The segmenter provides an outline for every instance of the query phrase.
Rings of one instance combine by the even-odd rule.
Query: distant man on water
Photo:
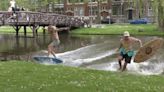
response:
[[[56,26],[50,25],[48,27],[48,33],[49,33],[52,40],[53,40],[48,46],[48,55],[49,57],[51,53],[55,58],[56,47],[60,44],[60,42],[58,34],[59,29],[56,28]]]
[[[142,43],[141,40],[138,39],[133,37],[130,37],[130,35],[128,31],[125,31],[124,34],[123,39],[122,37],[120,41],[119,54],[118,58],[119,68],[122,72],[123,71],[126,69],[127,64],[131,62],[132,56],[134,55],[134,51],[132,47],[132,46],[134,42],[138,42],[140,45],[140,47],[142,47]],[[124,63],[122,68],[122,61],[125,60],[125,63]]]
[[[48,55],[49,57],[51,53],[55,58],[56,56],[55,57],[56,48],[60,43],[60,41],[58,33],[60,31],[66,31],[67,29],[67,31],[71,29],[67,27],[63,28],[56,28],[58,27],[51,25],[53,24],[50,24],[47,29],[49,34],[50,34],[51,39],[53,40],[48,46]]]

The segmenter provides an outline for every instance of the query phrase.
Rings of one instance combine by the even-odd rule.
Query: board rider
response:
[[[53,40],[48,46],[48,55],[49,57],[51,53],[55,58],[56,56],[55,57],[56,48],[60,43],[60,41],[58,33],[60,31],[68,31],[71,29],[69,27],[57,28],[57,27],[52,25],[52,24],[53,23],[49,24],[48,28],[43,28],[46,30],[48,30],[48,34],[49,33],[52,40]]]
[[[133,51],[132,45],[136,42],[137,42],[141,45],[139,46],[142,47],[142,43],[141,40],[138,39],[134,37],[131,37],[128,31],[125,31],[122,38],[121,37],[119,51],[118,61],[119,65],[119,69],[122,71],[126,70],[126,67],[128,63],[130,63],[132,58],[134,54],[134,49]],[[122,63],[123,59],[125,61],[123,65],[122,67]]]
[[[59,30],[56,26],[50,25],[48,27],[48,33],[49,33],[52,40],[53,40],[48,46],[48,55],[49,57],[51,53],[55,58],[56,56],[55,57],[56,48],[60,43],[60,41],[58,33]]]

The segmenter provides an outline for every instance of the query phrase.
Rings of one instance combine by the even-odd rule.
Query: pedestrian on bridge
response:
[[[11,12],[11,9],[14,13],[15,12],[16,4],[15,0],[10,0],[9,4],[10,2],[10,8],[9,6],[10,10]]]
[[[10,0],[9,4],[10,2],[10,7],[8,9],[9,12],[14,12],[11,14],[15,17],[16,16],[15,12],[16,14],[15,10],[16,12],[16,4],[15,0]]]

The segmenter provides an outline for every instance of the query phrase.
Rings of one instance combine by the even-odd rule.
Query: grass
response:
[[[59,65],[49,65],[49,66],[28,62],[9,61],[11,62],[1,62],[0,65],[0,72],[1,70],[0,77],[0,86],[1,92],[163,92],[164,88],[164,80],[164,76],[162,75],[151,76],[135,75],[124,72],[125,73],[117,72],[101,71],[78,68],[70,67]]]
[[[0,29],[0,34],[11,34],[16,33],[15,29],[13,27],[9,26],[1,26]],[[31,35],[32,33],[32,29],[29,27],[27,27],[27,33]],[[19,31],[20,34],[24,34],[23,26]],[[42,28],[39,28],[38,30],[38,34],[39,33],[43,32]]]
[[[89,35],[92,34],[100,35],[104,35],[108,34],[113,35],[123,34],[124,31],[128,31],[133,35],[148,35],[152,36],[150,35],[164,36],[164,32],[160,31],[158,31],[158,29],[156,25],[149,24],[143,25],[135,25],[125,24],[119,25],[115,24],[113,25],[105,25],[105,27],[103,28],[85,28],[77,29],[71,32],[73,34],[85,34]],[[139,30],[143,30],[143,32],[139,32]]]
[[[163,92],[164,90],[164,80],[164,75],[155,75],[147,76],[130,74],[126,72],[118,72],[102,71],[85,69],[72,67],[69,67],[61,65],[50,65],[48,66],[34,63],[30,62],[16,61],[11,61],[9,62],[0,62],[0,91],[3,92]],[[121,34],[125,31],[129,31],[132,35],[156,35],[163,36],[164,32],[157,31],[157,27],[154,25],[106,25],[105,28],[85,28],[77,29],[73,31],[71,31],[71,34]],[[14,31],[12,27],[0,27],[0,33],[15,33],[15,29]],[[144,30],[144,32],[138,32],[139,28],[140,29]],[[27,32],[30,33],[33,32],[28,28]],[[20,32],[23,33],[23,31],[21,28]],[[39,32],[43,32],[40,29]]]
[[[163,31],[158,31],[158,29],[157,25],[149,24],[136,25],[126,24],[117,25],[119,24],[113,24],[111,25],[104,25],[104,28],[82,28],[76,29],[70,32],[72,34],[78,34],[93,35],[118,35],[123,34],[124,31],[128,31],[131,33],[129,34],[136,35],[144,35],[155,36],[153,35],[160,36],[164,36],[164,31],[162,32]],[[4,33],[6,34],[11,33],[15,33],[15,29],[14,31],[13,27],[5,26],[1,27],[0,28],[0,34],[4,34]],[[32,35],[32,31],[28,26],[27,30],[27,34],[28,34]],[[24,30],[23,32],[23,28],[21,28],[19,32],[21,34],[23,34]],[[38,33],[42,33],[43,31],[41,27],[38,31]],[[143,32],[139,32],[138,30],[143,30]]]

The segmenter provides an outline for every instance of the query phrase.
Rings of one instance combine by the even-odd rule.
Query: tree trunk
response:
[[[164,31],[164,6],[162,6],[162,2],[164,2],[163,0],[157,0],[159,1],[158,4],[158,21],[159,29],[162,31]]]

